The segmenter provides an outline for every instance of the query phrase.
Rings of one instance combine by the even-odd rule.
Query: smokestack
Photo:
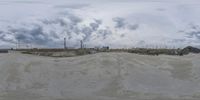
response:
[[[83,41],[81,39],[80,43],[80,47],[82,50],[83,46]]]
[[[66,38],[64,38],[64,49],[68,48],[66,46]]]

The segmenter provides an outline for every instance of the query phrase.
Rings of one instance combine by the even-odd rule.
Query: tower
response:
[[[81,39],[80,43],[80,47],[82,50],[83,46],[83,41]]]
[[[66,46],[66,38],[64,38],[64,49],[68,48]]]

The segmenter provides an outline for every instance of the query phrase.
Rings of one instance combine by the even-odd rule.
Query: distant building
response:
[[[102,49],[109,50],[109,46],[103,46]]]
[[[99,50],[105,52],[109,50],[109,46],[104,46]]]
[[[0,53],[8,53],[8,50],[6,49],[0,49]]]

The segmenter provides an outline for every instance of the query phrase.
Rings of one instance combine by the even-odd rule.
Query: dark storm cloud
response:
[[[50,31],[50,36],[52,36],[54,38],[58,39],[59,37],[56,33],[55,31]]]
[[[6,32],[2,32],[1,30],[0,39],[0,40],[5,42],[15,44],[19,41],[21,41],[19,42],[25,44],[29,44],[32,43],[30,44],[45,45],[50,46],[54,41],[53,42],[52,37],[54,38],[58,38],[58,37],[54,32],[50,32],[50,34],[46,34],[43,30],[43,27],[38,25],[31,25],[28,27],[32,27],[31,29],[29,28],[24,27],[22,28],[9,27],[9,28]],[[9,35],[13,35],[11,36],[15,38],[9,38]]]
[[[117,18],[113,18],[113,20],[116,24],[115,23],[115,28],[125,28],[126,24],[125,19],[120,17],[115,17]]]
[[[17,43],[19,40],[21,43],[28,44],[39,45],[48,47],[60,45],[60,47],[63,43],[63,38],[66,37],[69,41],[73,41],[73,42],[78,40],[81,39],[85,42],[90,42],[94,35],[102,39],[104,39],[108,38],[108,36],[112,34],[112,32],[110,28],[106,28],[100,27],[102,25],[103,21],[100,19],[92,19],[86,24],[82,23],[84,19],[72,13],[67,11],[62,11],[64,12],[58,13],[58,17],[54,18],[44,18],[32,20],[31,22],[25,23],[20,23],[7,26],[4,30],[7,30],[5,31],[0,30],[0,40],[3,41],[10,43]]]
[[[133,25],[128,25],[128,29],[133,30],[137,30],[139,28],[139,24],[135,24]]]
[[[10,39],[6,38],[6,34],[3,34],[3,30],[2,32],[1,30],[2,33],[0,33],[0,40],[6,42],[11,43],[15,43],[13,39]]]
[[[21,42],[26,43],[30,43],[44,45],[48,45],[48,43],[49,43],[53,40],[49,37],[52,37],[43,32],[43,27],[41,26],[35,26],[35,27],[29,30],[30,29],[24,29],[26,28],[20,29],[19,28],[17,32],[15,32],[15,39]]]
[[[186,33],[186,37],[189,38],[194,38],[198,39],[199,43],[200,41],[200,27],[198,25],[190,24],[190,30],[192,30],[188,32],[184,31],[181,31],[185,33]]]
[[[98,25],[102,24],[102,20],[98,19],[94,19],[96,23],[100,24]]]
[[[81,31],[79,27],[74,27],[73,30],[74,33],[79,34],[81,33]]]
[[[84,39],[83,37],[83,41],[88,41],[90,39],[91,35],[94,31],[94,29],[93,31],[91,27],[84,27],[81,31],[84,35],[85,33]]]
[[[90,23],[90,27],[91,26],[93,30],[97,30],[99,28],[99,24],[95,23]]]
[[[115,23],[115,28],[119,29],[123,29],[136,30],[139,28],[139,24],[131,24],[126,21],[125,18],[118,17],[114,17],[116,18],[113,18],[113,20]]]
[[[200,27],[197,25],[192,24],[190,25],[191,29],[197,30],[200,29]]]
[[[125,37],[125,34],[121,34],[120,36],[121,38]]]
[[[200,31],[194,31],[187,33],[187,37],[190,38],[198,38],[196,39],[200,40]],[[199,40],[199,42],[200,42],[200,41]]]
[[[109,29],[100,29],[100,27],[99,27],[102,23],[102,21],[101,20],[93,19],[88,25],[82,24],[82,19],[74,15],[70,14],[66,15],[68,16],[51,19],[42,19],[38,20],[34,23],[25,24],[19,25],[21,27],[9,26],[8,25],[6,32],[2,31],[0,31],[0,40],[3,41],[11,43],[16,43],[19,41],[21,42],[19,43],[30,44],[41,45],[49,47],[56,45],[62,45],[63,39],[65,36],[68,40],[72,41],[70,40],[75,41],[72,39],[76,39],[75,34],[81,36],[83,41],[90,41],[91,37],[92,39],[92,34],[98,33],[97,34],[104,39],[110,34],[112,34],[112,31]],[[5,36],[9,34],[13,36],[12,40],[11,40]],[[59,27],[59,29],[52,29],[50,28],[55,26],[55,27]]]
[[[3,34],[3,31],[0,31],[0,35]]]
[[[90,23],[90,25],[92,28],[92,29],[96,31],[102,23],[102,21],[100,20],[95,20],[95,22],[94,23]]]
[[[81,22],[82,20],[82,19],[74,15],[68,15],[67,17],[71,20],[72,24],[76,25],[77,24]]]
[[[82,19],[81,18],[76,16],[71,13],[67,12],[62,13],[60,14],[65,16],[63,17],[62,17],[54,19],[49,19],[41,20],[43,24],[48,25],[53,25],[57,24],[61,26],[58,26],[63,28],[63,32],[59,33],[54,32],[57,30],[51,31],[51,33],[54,38],[58,38],[59,36],[57,34],[63,35],[70,40],[71,38],[72,40],[72,34],[80,34],[82,31],[80,27],[77,25],[82,22]]]
[[[104,39],[106,39],[107,36],[112,34],[112,31],[109,29],[101,29],[96,32],[101,35],[103,38]]]

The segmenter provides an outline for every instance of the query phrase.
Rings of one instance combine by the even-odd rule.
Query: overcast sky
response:
[[[74,47],[79,47],[79,40],[83,40],[87,47],[102,46],[109,46],[117,48],[131,48],[137,46],[141,47],[144,46],[154,47],[158,46],[181,47],[188,45],[200,46],[200,0],[0,0],[0,48],[9,47],[15,48],[18,41],[24,46],[31,45],[34,47],[63,47],[63,38],[67,37],[67,46]]]

